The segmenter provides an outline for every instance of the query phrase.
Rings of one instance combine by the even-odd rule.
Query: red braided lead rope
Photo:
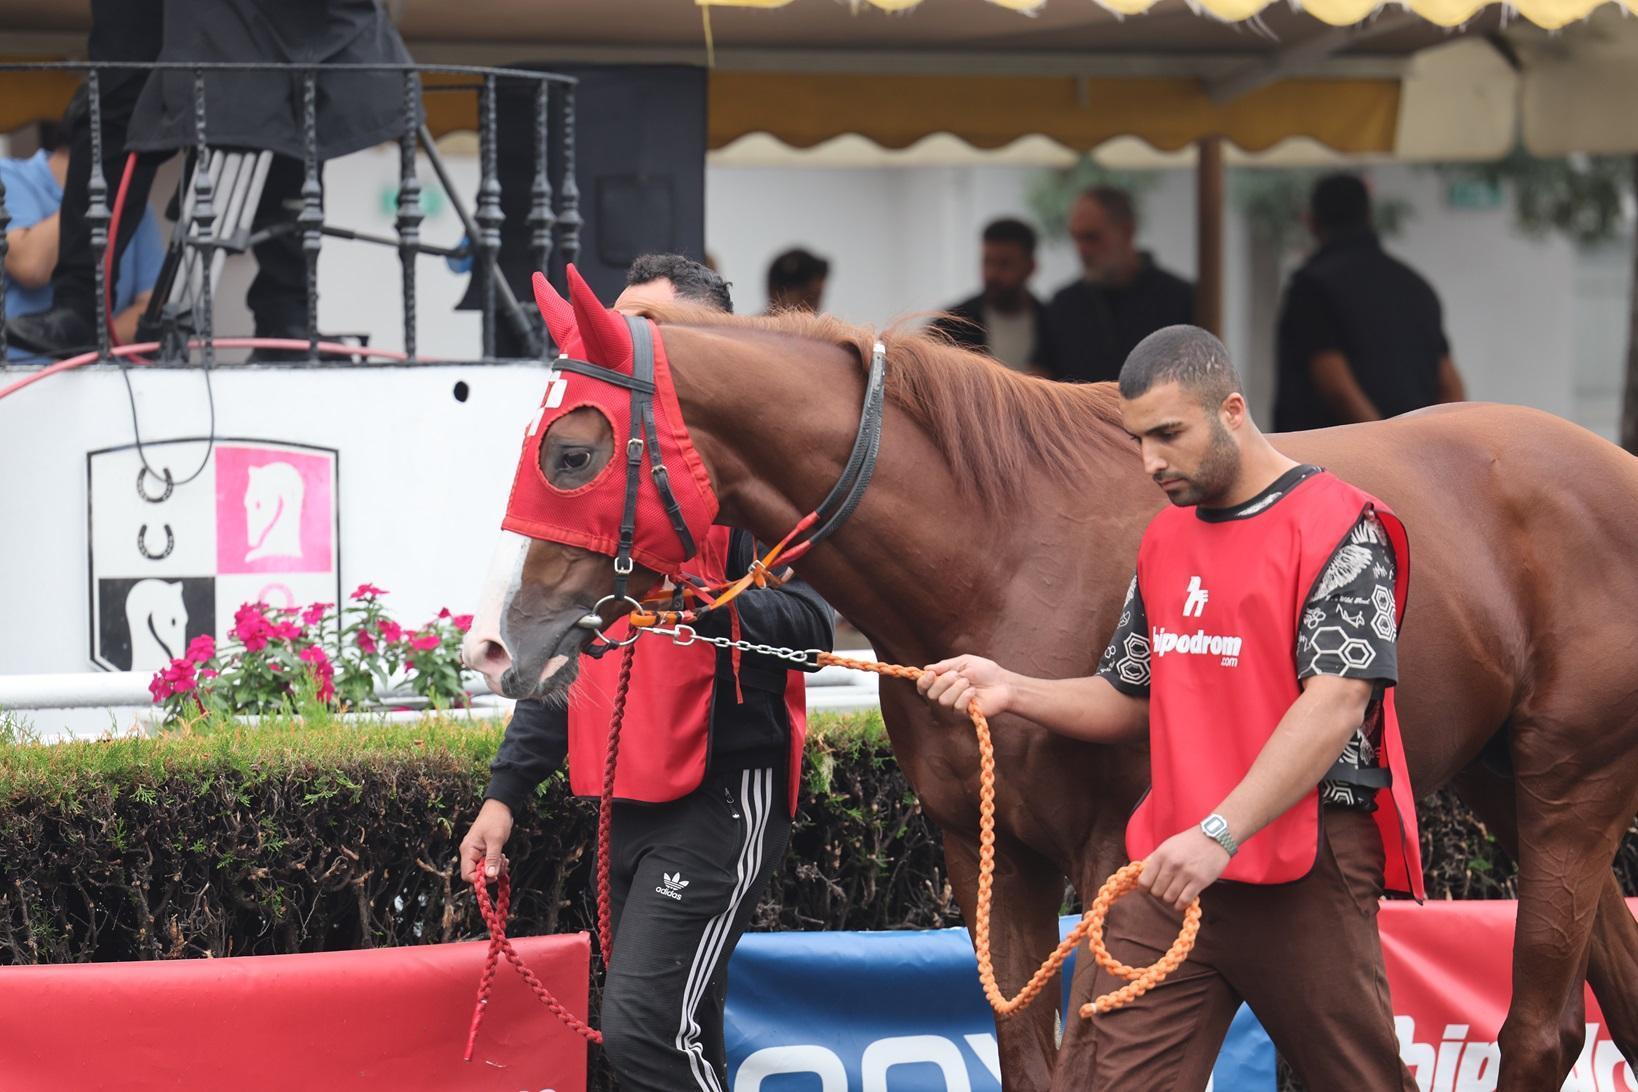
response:
[[[625,647],[622,656],[608,739],[603,784],[599,804],[597,852],[597,886],[599,943],[603,965],[607,969],[612,955],[612,939],[610,871],[612,812],[619,741],[630,684],[636,648],[635,643]]]
[[[505,923],[509,912],[510,886],[508,873],[502,871],[497,880],[497,898],[492,906],[481,868],[473,879],[478,906],[490,933],[490,944],[480,982],[464,1060],[470,1062],[491,992],[499,958],[502,954],[549,1011],[568,1028],[592,1043],[602,1044],[603,1036],[566,1009],[544,986],[522,961],[505,934]],[[635,644],[624,649],[612,715],[599,810],[597,859],[597,887],[599,944],[603,965],[607,968],[612,950],[610,859],[612,808],[619,742],[635,653]]]
[[[499,957],[503,955],[535,995],[561,1023],[591,1043],[602,1044],[603,1035],[582,1021],[557,1000],[518,955],[505,933],[505,920],[509,909],[510,887],[508,874],[502,870],[497,879],[497,900],[492,906],[483,874],[480,870],[474,877],[474,889],[480,911],[490,932],[490,943],[483,971],[464,1058],[468,1063],[472,1060],[479,1031],[487,1008]]]

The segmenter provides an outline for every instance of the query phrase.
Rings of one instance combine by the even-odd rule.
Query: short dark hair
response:
[[[1096,201],[1104,210],[1110,219],[1123,226],[1134,229],[1138,226],[1135,205],[1130,193],[1122,188],[1109,185],[1097,185],[1087,189],[1082,193],[1082,197]]]
[[[726,313],[734,312],[729,284],[721,275],[702,263],[678,254],[664,253],[652,253],[639,256],[628,269],[626,282],[628,286],[641,285],[664,279],[672,283],[678,297],[716,308]]]
[[[816,279],[827,277],[830,269],[830,262],[803,248],[797,247],[784,251],[773,259],[767,271],[767,294],[771,299],[785,290],[805,285]]]
[[[982,235],[982,243],[1011,243],[1020,246],[1028,256],[1033,257],[1037,247],[1037,233],[1029,224],[1017,218],[1002,218],[991,221],[984,229]]]
[[[1315,183],[1310,196],[1310,213],[1317,227],[1322,231],[1332,233],[1368,227],[1371,222],[1371,204],[1369,192],[1364,182],[1357,174],[1335,173],[1323,177]]]
[[[1123,399],[1137,399],[1157,385],[1173,382],[1196,394],[1205,405],[1214,408],[1230,395],[1244,390],[1224,343],[1207,330],[1191,325],[1172,325],[1152,333],[1138,344],[1128,356],[1119,374],[1119,392]]]

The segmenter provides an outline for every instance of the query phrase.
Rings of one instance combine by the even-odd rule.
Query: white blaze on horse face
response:
[[[125,607],[132,649],[131,671],[157,671],[167,666],[171,660],[182,656],[186,649],[187,610],[183,601],[183,583],[144,578],[133,585],[127,596]]]
[[[246,514],[247,562],[269,557],[302,557],[301,520],[305,488],[300,473],[290,463],[274,462],[249,469],[248,482],[243,502]]]
[[[463,641],[462,658],[467,666],[483,674],[492,691],[500,692],[500,678],[510,663],[510,650],[503,637],[502,622],[508,608],[521,587],[523,569],[531,539],[511,531],[503,531],[493,553],[472,625]]]

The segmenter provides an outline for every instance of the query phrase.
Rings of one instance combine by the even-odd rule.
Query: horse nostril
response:
[[[500,642],[490,639],[485,639],[478,642],[473,667],[486,675],[502,673],[511,666],[511,657]]]

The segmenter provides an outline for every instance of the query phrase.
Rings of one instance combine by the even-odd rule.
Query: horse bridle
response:
[[[614,592],[601,598],[577,624],[595,631],[610,647],[635,641],[640,633],[635,630],[621,643],[602,634],[601,610],[610,603],[626,603],[639,612],[644,606],[629,594],[638,492],[644,451],[649,452],[650,472],[663,506],[686,557],[693,557],[699,549],[673,492],[658,441],[653,402],[656,389],[652,332],[649,320],[623,314],[632,336],[634,366],[631,376],[591,362],[563,356],[553,362],[554,371],[566,371],[623,387],[630,392],[630,432],[626,446],[626,483],[617,552],[613,560]],[[855,512],[874,473],[880,445],[884,406],[886,349],[879,340],[873,347],[858,431],[845,466],[831,490],[782,542],[785,562],[793,561],[832,535]]]

